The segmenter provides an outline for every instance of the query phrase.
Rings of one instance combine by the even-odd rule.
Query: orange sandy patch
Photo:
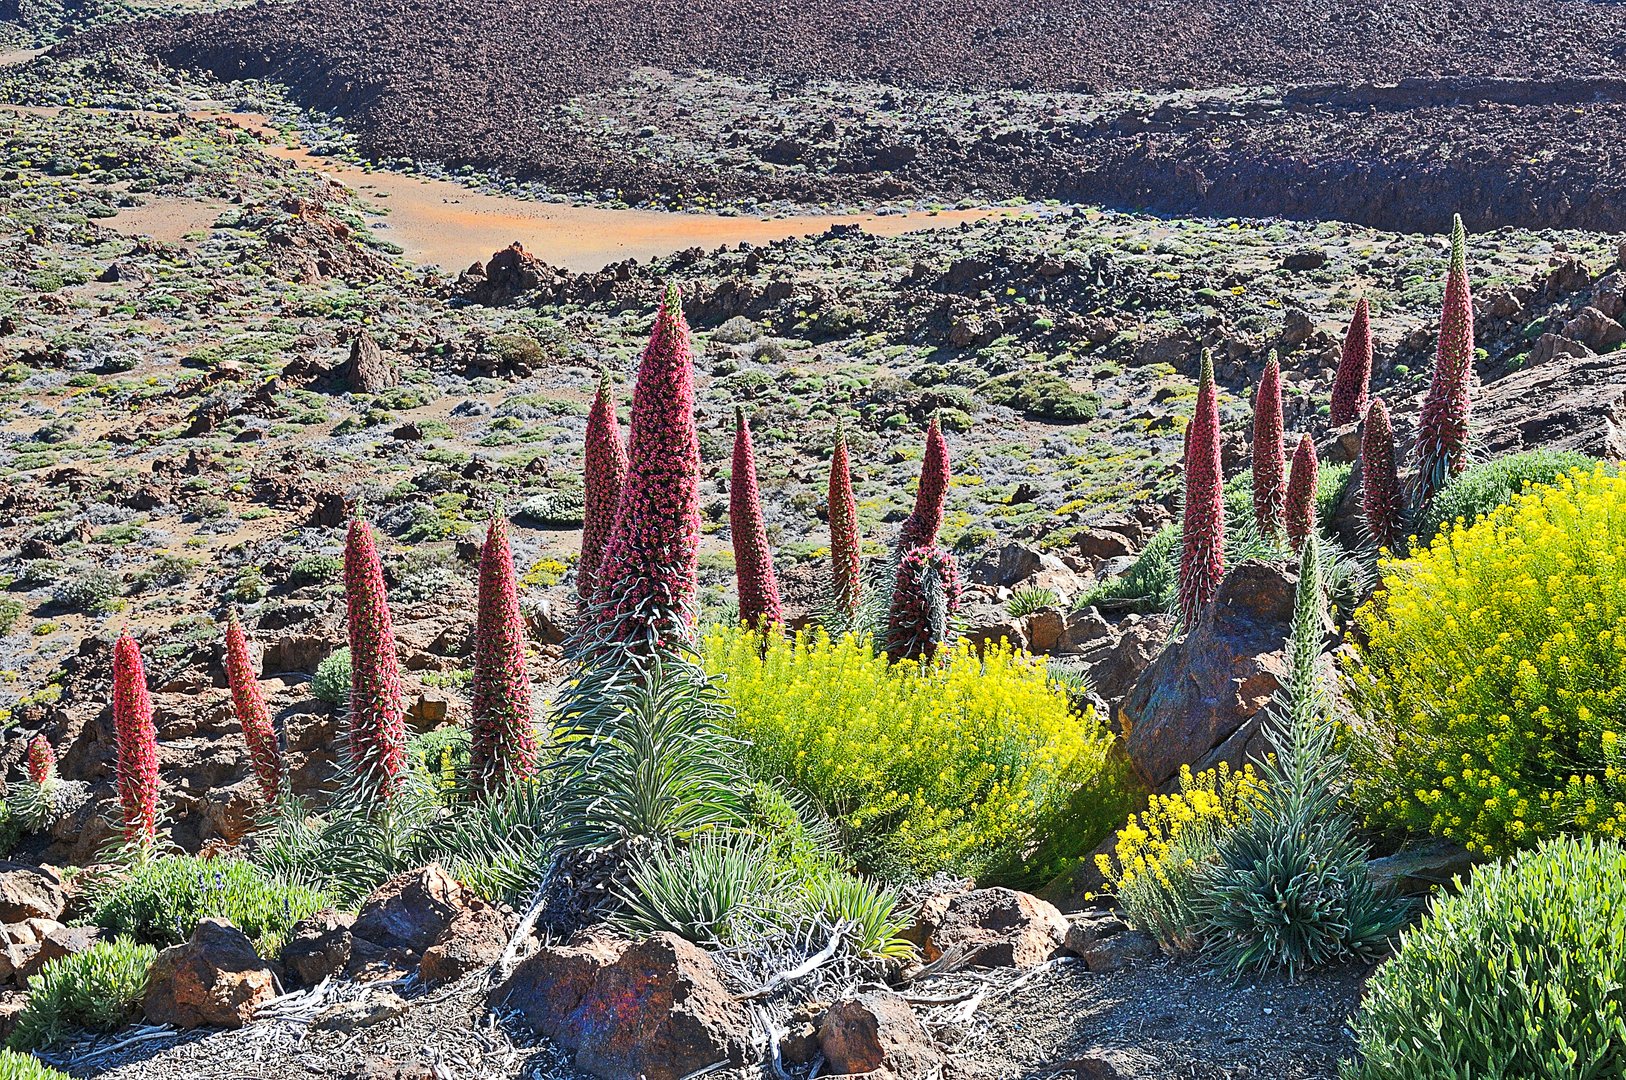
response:
[[[756,244],[821,233],[834,225],[858,224],[874,235],[893,236],[1015,213],[1007,209],[950,210],[892,215],[800,215],[769,219],[753,217],[569,206],[477,192],[453,181],[427,179],[385,171],[372,172],[286,145],[261,116],[235,114],[210,114],[268,140],[265,153],[324,174],[388,210],[387,218],[373,226],[379,236],[400,245],[409,259],[456,271],[483,260],[517,240],[545,262],[575,271],[594,270],[625,259],[643,260],[694,247],[713,248],[745,242]]]

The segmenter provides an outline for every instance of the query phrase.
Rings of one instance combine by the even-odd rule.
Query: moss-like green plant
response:
[[[30,980],[28,1000],[9,1039],[9,1046],[21,1050],[45,1048],[59,1043],[81,1030],[97,1033],[114,1032],[139,1019],[149,969],[158,952],[153,946],[121,938],[96,943],[83,952],[51,960]]]
[[[1510,502],[1528,486],[1550,484],[1557,478],[1577,468],[1590,469],[1597,462],[1581,452],[1536,449],[1502,457],[1473,466],[1449,482],[1418,515],[1413,530],[1420,547],[1429,544],[1447,524],[1460,520],[1469,525]]]
[[[238,859],[203,859],[187,856],[170,856],[145,861],[104,893],[96,896],[90,922],[145,944],[167,946],[187,941],[200,920],[209,917],[227,919],[244,932],[264,956],[275,955],[295,922],[329,905],[330,901],[314,889],[273,879],[250,862]]]
[[[1368,982],[1354,1026],[1361,1057],[1344,1065],[1344,1080],[1458,1080],[1463,1077],[1611,1077],[1626,1073],[1626,953],[1626,851],[1611,840],[1560,837],[1506,862],[1480,867],[1458,895],[1441,895],[1421,922],[1403,938],[1397,953]]]

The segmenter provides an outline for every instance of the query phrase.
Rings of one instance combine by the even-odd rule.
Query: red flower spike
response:
[[[853,492],[848,453],[843,426],[838,419],[835,447],[832,453],[828,490],[828,515],[835,605],[844,618],[851,619],[857,612],[862,591],[860,541],[858,533],[856,505]]]
[[[113,718],[116,750],[115,773],[123,820],[123,833],[127,843],[150,848],[156,841],[158,794],[157,736],[141,653],[135,641],[126,630],[115,643],[113,659]]]
[[[1283,410],[1279,360],[1273,351],[1268,361],[1255,392],[1253,426],[1252,472],[1254,519],[1262,537],[1278,540],[1282,533],[1282,518],[1286,488],[1286,464],[1283,433]]]
[[[581,551],[577,569],[578,596],[585,603],[593,598],[604,547],[614,526],[617,509],[627,469],[627,457],[610,393],[609,378],[605,374],[601,379],[596,397],[588,417],[585,442],[584,485],[584,512]]]
[[[470,761],[471,787],[480,797],[495,793],[511,782],[531,778],[537,772],[539,751],[532,711],[532,697],[525,652],[525,628],[519,605],[516,575],[505,519],[495,515],[489,523],[480,562],[472,692]]]
[[[1287,535],[1293,551],[1297,553],[1301,550],[1305,540],[1316,527],[1316,500],[1318,473],[1318,461],[1315,449],[1308,435],[1302,435],[1294,454],[1287,491],[1285,514]]]
[[[1373,363],[1373,345],[1368,301],[1363,296],[1358,301],[1345,338],[1330,405],[1330,424],[1339,427],[1354,423],[1365,414]]]
[[[766,533],[760,498],[750,429],[742,408],[735,407],[736,428],[731,467],[730,492],[730,523],[738,589],[740,620],[746,625],[759,630],[783,622],[780,596]]]
[[[352,768],[382,796],[394,794],[406,763],[406,736],[400,671],[380,560],[371,528],[358,518],[349,526],[344,563],[352,673],[351,707],[347,731]]]
[[[698,494],[700,460],[689,335],[676,285],[669,285],[640,365],[633,400],[627,472],[616,520],[599,566],[596,599],[599,620],[609,641],[659,648],[678,646],[692,638],[697,588],[697,559],[700,530]]]
[[[1218,405],[1211,353],[1204,349],[1200,363],[1199,390],[1195,413],[1186,431],[1185,480],[1181,560],[1178,581],[1180,614],[1189,628],[1217,591],[1224,574],[1225,527]]]
[[[934,415],[929,425],[915,504],[900,533],[899,548],[905,552],[918,548],[934,548],[944,518],[947,492],[950,480],[950,462],[946,441],[941,431],[938,418]]]
[[[239,620],[234,615],[229,620],[226,632],[225,665],[235,713],[242,728],[252,767],[266,803],[275,803],[281,786],[282,764],[277,739],[263,694],[258,684],[245,635]]]
[[[1472,299],[1466,267],[1465,232],[1459,215],[1454,217],[1450,260],[1440,325],[1436,362],[1429,391],[1420,414],[1416,449],[1415,506],[1420,509],[1428,504],[1443,485],[1466,468],[1468,460],[1471,382],[1473,378],[1474,332]]]
[[[26,763],[28,774],[32,783],[38,787],[43,787],[55,780],[57,773],[57,761],[55,753],[49,742],[43,734],[38,734],[30,742],[27,749]]]
[[[1378,548],[1399,551],[1405,540],[1405,506],[1398,479],[1394,438],[1387,410],[1381,399],[1374,398],[1369,406],[1362,433],[1360,467],[1361,471],[1363,520],[1369,537]]]

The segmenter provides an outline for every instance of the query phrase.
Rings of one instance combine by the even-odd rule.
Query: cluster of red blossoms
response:
[[[1421,509],[1446,482],[1466,468],[1474,350],[1472,300],[1466,266],[1466,239],[1460,215],[1453,222],[1450,257],[1434,373],[1419,421],[1412,509]],[[1369,394],[1374,352],[1369,304],[1361,297],[1348,328],[1334,386],[1329,419],[1334,427],[1362,422],[1359,459],[1362,517],[1369,539],[1379,548],[1392,550],[1404,543],[1408,508],[1399,480],[1393,430],[1385,403]],[[1196,411],[1186,432],[1184,517],[1179,584],[1179,609],[1188,626],[1211,600],[1224,573],[1224,515],[1217,406],[1210,357],[1204,352]],[[1265,366],[1254,396],[1252,475],[1254,516],[1262,537],[1286,537],[1296,552],[1316,527],[1317,452],[1308,435],[1301,436],[1288,473],[1283,451],[1283,416],[1280,366],[1274,353]]]

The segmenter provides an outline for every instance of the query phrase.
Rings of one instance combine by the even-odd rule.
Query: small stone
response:
[[[374,991],[359,1000],[340,1003],[330,1007],[316,1016],[311,1024],[312,1029],[350,1033],[377,1025],[403,1015],[409,1007],[407,1002],[391,990]]]
[[[1101,939],[1086,947],[1080,955],[1089,971],[1096,973],[1109,973],[1159,958],[1162,954],[1160,947],[1150,935],[1140,931],[1126,931]]]
[[[1068,916],[1068,925],[1064,940],[1064,947],[1073,954],[1082,957],[1099,942],[1128,930],[1127,924],[1115,913],[1104,911],[1087,911]]]
[[[862,992],[837,1003],[827,1012],[819,1026],[819,1044],[834,1075],[863,1075],[883,1069],[900,1080],[926,1077],[942,1064],[942,1058],[930,1034],[904,999],[888,990]]]

